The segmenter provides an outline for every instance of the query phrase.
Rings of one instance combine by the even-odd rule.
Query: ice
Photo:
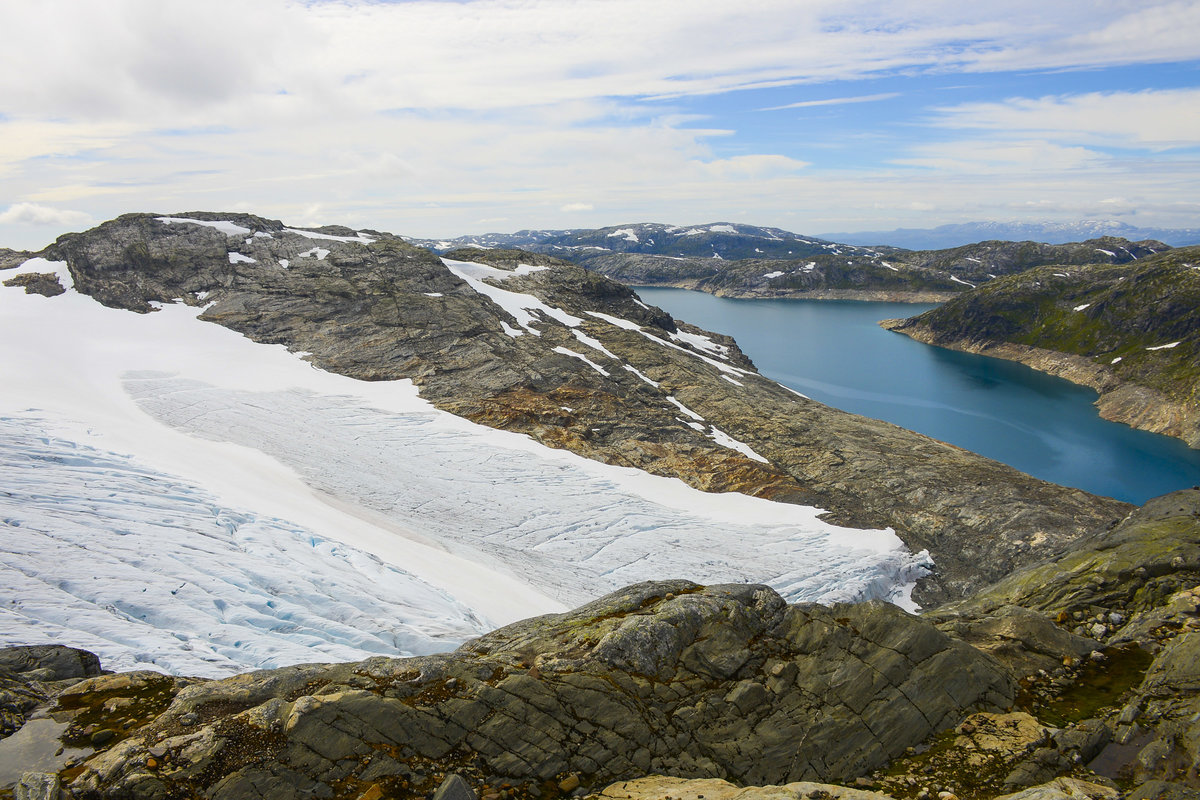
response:
[[[256,259],[237,252],[228,252],[229,264],[246,263],[257,263]]]
[[[375,655],[421,655],[448,649],[489,627],[469,609],[412,574],[290,523],[226,506],[202,489],[124,457],[50,434],[43,419],[29,413],[0,417],[0,526],[5,530],[0,566],[6,586],[0,610],[0,646],[59,642],[94,650],[108,669],[151,668],[169,672],[210,676],[313,660],[355,660]]]
[[[182,223],[193,224],[213,228],[222,232],[231,237],[240,237],[245,236],[251,233],[251,229],[237,225],[229,221],[207,221],[188,218],[170,217],[159,217],[155,220],[165,224]]]
[[[284,228],[282,232],[299,235],[308,239],[321,240],[327,240],[346,243],[355,243],[368,244],[373,243],[376,239],[359,232],[356,236],[342,236],[291,228]]]
[[[1154,351],[1166,349],[1171,349],[1177,347],[1182,341],[1176,341],[1170,343],[1156,346],[1146,347],[1145,349],[1149,351]]]

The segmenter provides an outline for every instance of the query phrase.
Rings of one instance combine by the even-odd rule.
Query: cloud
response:
[[[1189,88],[1130,92],[1097,92],[1066,96],[1052,96],[1036,98],[1014,98],[1002,102],[970,103],[937,109],[933,122],[936,126],[1024,136],[1035,135],[1043,138],[1101,145],[1164,149],[1200,146],[1200,88]]]
[[[587,203],[573,202],[562,205],[559,210],[565,212],[575,212],[590,211],[594,210],[594,205]]]
[[[64,210],[31,203],[18,203],[12,205],[6,210],[0,213],[0,224],[47,226],[66,227],[87,225],[92,222],[92,217],[88,214],[80,211]]]
[[[765,108],[759,110],[766,111],[779,110],[859,103],[879,101],[898,97],[901,93],[893,92],[867,95],[831,98],[798,102],[784,105]]]

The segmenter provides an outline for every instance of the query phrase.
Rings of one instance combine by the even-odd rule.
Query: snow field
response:
[[[891,531],[852,531],[820,522],[818,510],[732,494],[705,494],[674,480],[594,462],[443,413],[421,400],[409,382],[362,382],[317,370],[280,346],[258,345],[227,329],[194,319],[198,309],[172,304],[146,316],[107,308],[72,291],[51,299],[4,287],[0,292],[0,432],[5,442],[3,486],[13,487],[0,514],[0,618],[3,644],[61,641],[98,650],[108,666],[150,665],[173,672],[216,674],[260,666],[447,648],[480,630],[536,614],[557,611],[633,581],[664,577],[769,583],[791,600],[829,601],[884,597],[908,604],[907,592],[929,558],[908,553]],[[60,264],[27,262],[22,271],[65,271]],[[527,308],[528,296],[511,292],[515,309]],[[468,282],[500,292],[464,269]]]

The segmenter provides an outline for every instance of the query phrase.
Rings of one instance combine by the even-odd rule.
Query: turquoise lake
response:
[[[1015,363],[928,346],[877,327],[880,319],[913,316],[934,306],[913,304],[836,301],[727,299],[689,290],[637,287],[640,297],[693,324],[733,336],[763,374],[829,406],[890,422],[993,458],[1042,479],[1135,503],[1172,491],[1200,484],[1200,453],[1169,437],[1152,434],[1100,419],[1094,407],[1096,392]]]

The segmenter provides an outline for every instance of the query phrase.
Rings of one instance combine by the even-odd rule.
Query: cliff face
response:
[[[733,491],[822,507],[839,523],[865,527],[893,527],[912,551],[929,550],[937,566],[914,594],[925,605],[964,594],[1032,560],[1060,551],[1084,532],[1113,523],[1127,511],[1126,505],[1038,481],[1002,465],[884,423],[860,418],[812,402],[760,376],[732,340],[682,323],[640,302],[629,288],[566,262],[519,252],[470,251],[483,264],[440,259],[391,235],[338,228],[302,231],[253,216],[194,213],[171,218],[132,214],[56,242],[45,255],[66,261],[78,289],[109,305],[144,312],[172,300],[205,307],[201,319],[225,325],[259,342],[284,344],[324,369],[367,380],[412,378],[426,398],[445,410],[602,461],[678,478],[707,491]]]
[[[1200,447],[1200,319],[1195,312],[1200,306],[1200,247],[1171,251],[1123,265],[1047,266],[987,284],[917,318],[887,321],[884,326],[927,343],[1014,360],[1096,389],[1101,394],[1097,404],[1102,417],[1182,439],[1193,447]]]

